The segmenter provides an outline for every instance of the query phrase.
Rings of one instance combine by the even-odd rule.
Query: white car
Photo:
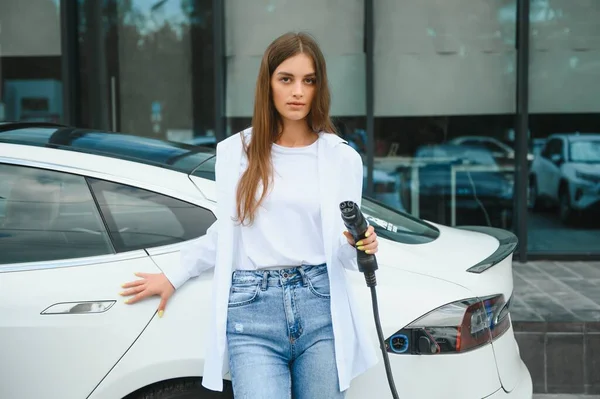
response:
[[[548,205],[558,205],[559,217],[563,223],[572,223],[584,212],[600,212],[600,134],[556,134],[549,136],[538,157],[536,157],[531,167],[529,182],[529,207],[535,210],[546,207]]]
[[[232,398],[230,382],[223,393],[208,392],[200,386],[207,321],[210,313],[212,271],[190,280],[170,299],[163,318],[157,318],[158,297],[132,305],[125,305],[119,284],[134,279],[135,272],[156,273],[179,266],[179,248],[202,234],[215,220],[214,154],[191,147],[145,138],[40,124],[0,124],[0,339],[0,351],[3,371],[0,375],[0,397],[26,399],[48,398],[75,399],[158,398]],[[512,256],[517,238],[507,231],[484,227],[454,228],[428,223],[365,199],[362,208],[380,237],[377,278],[380,318],[393,375],[400,398],[531,399],[532,381],[515,341],[509,307],[513,293]],[[347,399],[391,398],[383,360],[378,365],[353,381]],[[352,288],[368,321],[373,321],[371,296],[361,272],[348,272]],[[371,323],[373,344],[379,347],[375,326]]]
[[[448,144],[453,144],[458,145],[480,147],[484,148],[490,151],[494,157],[499,161],[497,162],[504,164],[508,161],[513,162],[515,158],[515,150],[508,145],[493,137],[485,136],[461,136],[448,140]],[[528,152],[527,157],[528,162],[531,162],[534,158],[534,154]]]

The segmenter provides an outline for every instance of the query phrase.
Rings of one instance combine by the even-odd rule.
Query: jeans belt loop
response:
[[[302,282],[304,287],[306,287],[308,283],[304,268],[304,266],[302,265],[298,267],[298,270],[302,278]]]
[[[263,274],[263,278],[261,286],[261,290],[265,292],[268,286],[268,281],[269,273],[268,271],[264,271]]]

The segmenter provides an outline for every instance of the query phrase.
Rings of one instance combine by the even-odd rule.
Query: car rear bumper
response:
[[[483,399],[531,399],[533,396],[533,389],[531,376],[525,364],[521,360],[521,366],[520,377],[518,383],[514,389],[509,392],[507,392],[502,388],[498,390],[489,396],[488,396]]]

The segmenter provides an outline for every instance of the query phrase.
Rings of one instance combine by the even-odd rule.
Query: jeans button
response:
[[[285,272],[283,275],[284,278],[287,278],[288,276],[287,272],[286,274]]]

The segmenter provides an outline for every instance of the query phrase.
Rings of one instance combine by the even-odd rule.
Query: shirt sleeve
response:
[[[217,219],[207,230],[206,234],[186,244],[180,251],[180,265],[164,272],[166,277],[177,290],[181,286],[188,280],[199,275],[203,272],[213,267],[216,262],[216,254],[219,222]]]
[[[362,159],[358,153],[349,146],[348,151],[350,155],[347,162],[351,177],[346,185],[344,185],[343,194],[344,200],[350,200],[357,204],[360,208],[362,203],[363,181],[363,166]],[[353,271],[358,271],[357,257],[356,248],[348,243],[346,237],[341,233],[339,238],[340,246],[337,251],[337,255],[344,268]],[[341,221],[343,231],[345,231],[345,227]]]

